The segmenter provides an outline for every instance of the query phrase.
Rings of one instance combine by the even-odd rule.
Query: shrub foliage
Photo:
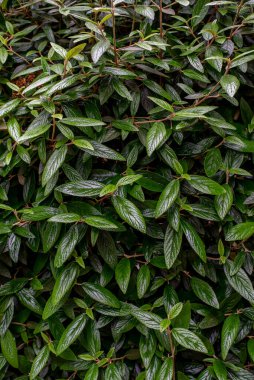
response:
[[[81,2],[75,0],[17,1],[2,0],[0,20],[0,139],[0,253],[0,337],[1,342],[0,379],[160,380],[222,380],[253,379],[254,344],[253,335],[254,308],[253,271],[254,198],[253,165],[254,142],[253,94],[254,52],[252,1],[168,0],[100,0]]]

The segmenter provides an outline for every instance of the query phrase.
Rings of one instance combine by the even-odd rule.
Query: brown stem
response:
[[[67,73],[67,68],[68,60],[66,59],[65,58],[64,63],[63,73],[62,77],[65,78]]]
[[[169,340],[171,352],[171,354],[173,361],[173,376],[172,380],[176,380],[175,362],[175,348],[171,334],[171,332],[170,328],[166,328],[168,329],[166,330]]]
[[[111,6],[112,20],[113,36],[114,53],[114,58],[116,66],[118,66],[118,58],[117,54],[116,37],[116,33],[115,18],[114,7],[113,0],[111,0]]]
[[[233,23],[232,27],[233,26],[237,23],[237,22],[241,9],[244,3],[244,0],[241,0],[237,8],[237,10]],[[230,37],[231,39],[234,33],[233,28],[230,33]]]
[[[160,0],[159,14],[160,30],[160,37],[163,38],[163,25],[162,27],[163,19],[163,14],[162,9],[163,7],[162,0]]]
[[[12,52],[14,54],[20,58],[24,61],[30,66],[32,66],[32,64],[26,59],[18,53],[15,51],[14,51],[12,47],[7,47],[8,51]]]
[[[51,141],[54,141],[56,128],[56,122],[54,116],[53,118],[53,127],[52,132]]]

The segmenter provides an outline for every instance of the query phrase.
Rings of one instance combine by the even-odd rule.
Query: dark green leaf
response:
[[[165,262],[168,269],[170,269],[173,265],[180,251],[182,243],[182,229],[179,229],[178,232],[169,226],[168,226],[165,234],[164,243],[164,252]]]
[[[219,195],[225,193],[225,189],[220,185],[216,182],[208,178],[201,176],[195,175],[191,175],[189,180],[188,181],[194,188],[202,193],[214,195]]]
[[[112,202],[115,209],[119,216],[127,223],[134,228],[144,233],[146,232],[146,226],[144,218],[139,209],[130,201],[126,199],[119,196],[115,196],[112,198]]]
[[[56,305],[72,287],[79,273],[79,268],[77,264],[73,263],[71,263],[61,271],[61,272],[57,278],[52,292],[52,301],[53,305]]]
[[[10,330],[7,330],[5,334],[1,337],[1,349],[4,356],[7,361],[12,367],[17,368],[19,367],[18,356],[17,348],[16,345],[16,341]]]
[[[191,285],[192,289],[196,296],[200,299],[205,303],[217,309],[219,309],[219,303],[215,293],[211,286],[206,282],[200,279],[193,277],[191,279]]]
[[[150,283],[150,271],[148,266],[144,265],[139,269],[137,277],[137,294],[140,299],[144,296],[149,287]]]
[[[120,308],[120,303],[117,298],[113,295],[113,293],[108,290],[97,284],[87,283],[86,283],[82,286],[84,290],[89,296],[89,297],[96,301],[105,305],[110,306],[114,308]]]
[[[181,220],[181,223],[184,234],[189,243],[192,248],[202,260],[202,261],[206,262],[206,251],[204,243],[196,231],[191,224],[190,224],[184,220]]]
[[[63,163],[65,159],[68,150],[66,144],[59,149],[54,151],[55,152],[51,155],[44,168],[42,176],[42,186],[45,186],[46,184],[52,177],[61,166]]]
[[[115,278],[118,285],[124,294],[126,293],[129,284],[131,272],[130,260],[126,258],[124,258],[120,260],[115,269]]]
[[[239,317],[238,315],[234,314],[233,314],[226,318],[223,324],[221,335],[221,351],[222,359],[225,360],[228,354],[229,350],[233,344],[237,336],[239,329],[240,322]]]
[[[49,347],[48,346],[44,346],[34,360],[30,371],[29,378],[31,380],[35,379],[46,365],[47,364],[50,353]]]
[[[157,203],[155,211],[155,217],[157,218],[159,217],[170,208],[178,196],[180,187],[179,180],[173,179],[166,187],[161,194]]]
[[[172,331],[172,335],[176,342],[182,346],[188,349],[204,353],[207,353],[207,349],[203,342],[202,341],[197,335],[190,331],[186,329],[182,328],[174,328]]]
[[[56,349],[56,354],[59,355],[63,352],[79,337],[83,330],[85,326],[87,319],[87,318],[86,314],[81,314],[70,323],[62,334]]]

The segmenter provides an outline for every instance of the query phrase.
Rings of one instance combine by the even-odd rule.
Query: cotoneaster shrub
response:
[[[165,0],[87,1],[2,1],[0,21],[0,119],[0,196],[1,200],[0,245],[0,334],[1,338],[0,379],[156,380],[233,380],[254,380],[254,350],[253,329],[254,313],[253,266],[254,202],[253,161],[254,145],[253,90],[254,56],[253,1]]]

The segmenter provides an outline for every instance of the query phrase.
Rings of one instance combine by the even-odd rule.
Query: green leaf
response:
[[[11,330],[7,330],[5,334],[1,337],[1,350],[6,360],[12,367],[17,368],[19,367],[18,355],[15,338],[14,337],[10,331]]]
[[[233,314],[228,317],[225,320],[223,324],[221,335],[221,351],[222,359],[225,360],[227,356],[229,351],[233,344],[238,334],[240,323],[239,316],[235,314]]]
[[[0,235],[3,234],[7,234],[11,232],[11,229],[5,224],[1,222],[0,223]]]
[[[95,181],[88,180],[86,181],[82,180],[82,181],[71,182],[66,184],[61,185],[55,188],[57,189],[57,190],[67,195],[70,195],[80,197],[93,197],[99,195],[102,188],[103,188],[103,184],[99,182]]]
[[[79,268],[77,264],[73,263],[71,263],[62,270],[57,277],[56,280],[52,293],[52,301],[53,305],[56,305],[65,295],[72,288],[79,273]]]
[[[114,308],[120,308],[121,305],[117,298],[113,295],[113,293],[108,290],[97,284],[90,283],[86,283],[82,285],[82,286],[84,290],[88,295],[89,297],[98,302],[105,305],[110,306]]]
[[[213,67],[216,71],[221,72],[223,64],[223,55],[222,51],[218,48],[212,45],[206,49],[205,56],[206,61],[210,64],[209,65]]]
[[[225,76],[224,74],[220,80],[220,83],[222,87],[230,97],[234,97],[240,85],[240,83],[237,77],[234,76],[229,74],[226,74]]]
[[[65,50],[62,46],[61,46],[55,43],[51,42],[50,43],[54,51],[63,58],[65,58],[67,54],[66,48]]]
[[[190,69],[186,69],[188,70],[183,70],[183,74],[188,77],[204,83],[210,83],[210,80],[203,74],[197,71]]]
[[[26,289],[21,289],[17,294],[18,297],[20,302],[28,309],[32,311],[37,314],[41,315],[43,311],[42,307],[34,296],[32,290]]]
[[[184,220],[182,218],[181,223],[181,225],[186,238],[192,248],[197,254],[201,259],[204,262],[206,262],[206,252],[205,245],[196,231],[193,226]]]
[[[232,261],[228,260],[227,260],[224,266],[224,268],[225,274],[229,283],[236,292],[240,294],[240,295],[251,303],[253,304],[254,302],[254,291],[253,286],[251,281],[243,269],[239,269],[237,273],[232,276],[230,274],[231,269],[233,265]]]
[[[126,258],[124,258],[120,260],[115,269],[115,278],[118,285],[123,293],[125,294],[127,290],[129,284],[131,272],[130,260]]]
[[[119,180],[118,181],[116,185],[117,187],[121,186],[125,186],[131,184],[132,184],[137,181],[141,178],[142,178],[142,175],[138,174],[137,175],[133,174],[134,175],[128,175],[123,177]]]
[[[214,202],[217,213],[221,219],[224,219],[230,210],[233,203],[233,192],[230,186],[231,185],[226,184],[222,186],[224,187],[225,193],[220,195],[216,196]]]
[[[110,184],[105,186],[104,186],[101,191],[100,190],[99,196],[102,197],[108,194],[112,194],[117,190],[117,186],[112,184]]]
[[[118,225],[117,225],[111,221],[103,217],[97,216],[92,216],[84,219],[84,222],[89,225],[93,227],[107,231],[113,231],[118,229],[119,228]]]
[[[249,355],[253,363],[254,361],[254,339],[249,339],[247,344],[248,352]]]
[[[181,248],[182,242],[182,228],[177,231],[176,231],[168,225],[165,235],[164,240],[164,252],[165,262],[168,270],[172,267],[176,260]]]
[[[91,56],[94,63],[97,63],[104,53],[109,49],[110,45],[110,44],[109,40],[105,39],[102,40],[98,42],[92,47],[91,52]]]
[[[112,83],[113,85],[113,87],[117,94],[119,94],[122,98],[127,99],[132,102],[133,100],[133,98],[130,92],[126,86],[125,86],[121,80],[115,78]]]
[[[115,120],[112,122],[112,126],[118,129],[125,131],[137,131],[139,130],[131,121],[127,120]]]
[[[178,111],[174,114],[173,120],[183,120],[190,119],[203,118],[206,113],[213,111],[217,107],[209,106],[196,106],[198,107],[189,108]]]
[[[90,141],[94,149],[93,151],[89,150],[86,152],[93,156],[109,159],[121,161],[125,161],[126,160],[121,154],[114,150],[98,142],[94,141]]]
[[[84,380],[97,380],[99,375],[99,369],[97,365],[98,364],[92,364],[88,367],[90,367],[86,373]]]
[[[0,118],[2,118],[15,109],[19,105],[20,101],[19,99],[15,99],[7,102],[1,106],[0,107]]]
[[[39,136],[43,134],[50,128],[50,124],[45,124],[47,125],[40,125],[34,128],[30,129],[28,129],[20,138],[19,136],[18,142],[23,142],[23,141],[31,139]]]
[[[44,320],[48,319],[49,318],[57,312],[65,303],[67,301],[66,298],[63,298],[58,304],[54,305],[53,305],[52,301],[52,297],[50,296],[47,301],[43,311],[42,318]]]
[[[42,238],[43,252],[45,253],[49,251],[54,245],[58,239],[61,230],[61,226],[59,223],[55,223],[51,222],[52,223],[46,223],[45,226],[41,231]]]
[[[148,289],[150,284],[150,271],[148,266],[146,265],[144,265],[139,269],[137,277],[137,294],[139,299],[143,298],[143,297]]]
[[[64,263],[71,255],[78,241],[79,234],[78,231],[78,227],[75,225],[73,225],[62,238],[58,246],[56,254],[54,261],[54,266],[57,268],[61,267]]]
[[[60,148],[54,151],[53,153],[48,160],[44,168],[42,176],[42,186],[45,186],[47,183],[62,165],[64,163],[65,159],[68,149],[66,145],[65,145]]]
[[[2,285],[1,284],[0,291],[0,296],[4,296],[11,295],[16,293],[24,287],[28,281],[28,279],[24,278],[18,278],[9,281]]]
[[[66,59],[70,60],[72,58],[76,56],[82,52],[86,45],[86,43],[84,43],[79,45],[78,45],[69,50],[66,55]]]
[[[172,106],[168,103],[165,101],[161,99],[156,98],[151,96],[147,97],[150,99],[156,104],[163,109],[164,109],[170,112],[170,113],[174,112],[174,110]],[[159,123],[162,124],[164,123]]]
[[[253,153],[254,153],[254,141],[245,139],[239,136],[231,135],[233,136],[229,136],[225,137],[224,141],[224,145],[229,148],[240,152]]]
[[[213,368],[218,380],[226,380],[228,379],[227,370],[225,365],[221,360],[217,359],[215,359],[213,363]]]
[[[159,217],[169,209],[175,201],[178,196],[180,187],[179,180],[175,179],[173,179],[166,187],[161,194],[158,201],[156,205],[155,213],[155,217],[158,218]]]
[[[141,335],[139,343],[139,347],[140,355],[144,364],[145,368],[148,368],[156,351],[157,341],[153,333],[151,331],[147,336]]]
[[[191,174],[190,179],[187,179],[191,186],[202,193],[214,195],[219,195],[225,193],[225,189],[220,185],[216,182],[208,178],[202,176],[196,175],[192,175]]]
[[[150,312],[144,311],[138,308],[133,306],[130,311],[131,315],[133,315],[139,322],[143,324],[147,327],[151,329],[160,330],[160,324],[162,320],[159,316],[155,314]]]
[[[250,54],[251,52],[250,50],[250,52],[246,52],[242,54],[240,54],[234,58],[233,59],[231,63],[230,68],[232,68],[243,65],[249,62],[254,60],[254,54]],[[248,54],[246,55],[244,57],[244,54]],[[253,53],[253,49],[252,52]]]
[[[209,9],[209,7],[205,5],[207,4],[211,1],[209,0],[197,0],[193,8],[191,24],[195,27],[196,26],[203,20],[207,13]]]
[[[235,126],[227,122],[223,119],[222,118],[218,119],[217,119],[210,117],[206,117],[205,122],[209,123],[208,124],[218,128],[221,129],[235,130],[236,128]]]
[[[169,357],[165,359],[158,374],[156,378],[156,380],[173,380],[174,370],[174,361],[172,357]]]
[[[200,299],[205,303],[217,309],[219,309],[219,303],[215,293],[211,286],[206,282],[202,280],[195,277],[191,277],[191,285],[192,289],[196,296]]]
[[[3,187],[0,186],[0,199],[4,201],[7,201],[8,199],[8,197],[5,190],[4,191]]]
[[[72,223],[80,221],[80,215],[73,213],[62,213],[57,215],[56,215],[47,220],[49,221],[47,222],[64,223]]]
[[[105,372],[105,380],[122,380],[122,377],[118,369],[115,364],[112,363],[108,365]]]
[[[33,361],[29,376],[29,378],[30,380],[34,380],[40,373],[42,370],[46,365],[48,361],[50,353],[49,347],[48,346],[44,346],[40,351]]]
[[[65,118],[61,119],[61,123],[71,126],[74,126],[82,129],[87,127],[91,127],[102,126],[106,124],[100,120],[93,119],[89,118],[77,117],[67,117],[69,118]]]
[[[215,175],[222,165],[222,159],[220,151],[218,148],[213,148],[215,149],[211,149],[207,154],[204,161],[204,166],[205,172],[208,177]]]
[[[226,232],[225,236],[225,240],[228,241],[246,240],[254,234],[254,222],[247,222],[243,223],[240,223],[232,227]]]
[[[112,202],[115,209],[119,216],[127,223],[134,228],[144,233],[146,232],[146,225],[143,216],[138,208],[130,201],[126,199],[119,196],[115,196],[113,197],[112,198]]]
[[[58,356],[63,352],[79,337],[83,330],[85,326],[87,321],[87,317],[86,314],[81,314],[70,323],[65,330],[61,336],[61,337],[57,346],[56,353]]]
[[[183,304],[184,303],[180,302],[178,303],[173,306],[172,307],[169,311],[168,315],[168,319],[171,319],[169,320],[176,318],[181,312],[183,308]]]
[[[72,141],[74,145],[81,148],[86,149],[94,150],[93,146],[92,145],[89,141],[82,139],[76,139]]]
[[[21,135],[21,129],[19,124],[17,120],[17,119],[12,116],[10,116],[8,121],[7,123],[7,127],[9,135],[14,139],[14,141],[18,142]]]
[[[182,328],[174,328],[172,331],[172,335],[176,342],[182,346],[190,350],[206,353],[208,352],[206,347],[202,341],[197,335],[190,331],[186,329]]]
[[[146,147],[148,156],[151,156],[154,151],[158,148],[166,136],[166,129],[164,123],[160,122],[155,122],[149,130],[147,134],[146,141]]]
[[[16,149],[17,149],[17,152],[20,157],[25,163],[30,164],[31,162],[31,158],[29,153],[27,149],[24,148],[20,145],[18,145]]]
[[[76,83],[78,79],[79,79],[77,75],[73,75],[59,81],[51,87],[50,88],[50,89],[46,91],[45,96],[50,96],[56,92],[61,91],[71,86],[75,83]],[[37,93],[33,94],[36,95],[36,94]]]
[[[135,12],[139,13],[140,14],[145,17],[150,18],[148,19],[154,20],[155,14],[153,8],[150,7],[145,5],[139,5],[135,7]]]
[[[33,83],[32,83],[23,90],[22,95],[23,95],[30,91],[34,89],[38,89],[41,85],[42,86],[47,83],[52,81],[53,79],[57,77],[57,75],[56,74],[52,75],[45,74],[47,75],[37,80],[33,81]]]

